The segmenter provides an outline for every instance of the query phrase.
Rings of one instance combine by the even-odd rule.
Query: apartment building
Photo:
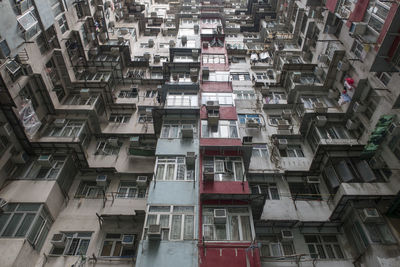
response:
[[[36,266],[179,266],[208,267],[228,265],[241,267],[282,266],[343,266],[376,267],[397,266],[400,259],[400,92],[399,88],[400,48],[400,12],[398,1],[358,0],[295,1],[291,0],[186,0],[176,1],[154,0],[71,1],[47,0],[0,1],[0,214],[0,266]]]

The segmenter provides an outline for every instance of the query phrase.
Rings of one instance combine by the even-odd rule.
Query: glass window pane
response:
[[[8,236],[13,236],[15,230],[22,218],[23,214],[14,214],[8,224],[8,225],[2,235],[3,236],[7,237]]]
[[[336,257],[339,258],[344,258],[343,252],[342,251],[339,245],[334,245],[334,249],[336,253]]]
[[[44,219],[40,216],[39,216],[31,229],[30,233],[29,234],[28,239],[32,244],[34,243],[37,236],[44,223]]]
[[[162,228],[167,228],[169,225],[169,215],[160,215],[160,224]]]
[[[113,241],[104,241],[103,246],[101,253],[101,256],[109,256],[111,255],[111,251],[113,243]]]
[[[213,225],[204,225],[203,230],[204,233],[203,233],[205,240],[212,240],[214,239],[213,228],[214,230]]]
[[[86,254],[90,240],[88,240],[84,239],[86,240],[81,240],[78,251],[77,250],[77,255],[86,255]]]
[[[116,241],[114,249],[113,256],[120,256],[121,254],[122,246],[121,241]]]
[[[0,234],[1,232],[8,220],[10,216],[10,214],[0,214]]]
[[[192,215],[187,215],[185,216],[184,229],[184,239],[193,239],[194,227],[194,216]]]
[[[173,180],[174,178],[175,164],[168,164],[167,167],[166,177],[165,180]]]
[[[251,235],[250,217],[248,216],[241,216],[241,220],[242,234],[242,240],[246,240],[248,241],[252,240]]]
[[[279,243],[272,243],[270,244],[272,255],[273,256],[282,256],[282,253],[281,248]]]
[[[171,229],[172,227],[171,234],[171,239],[180,239],[181,237],[181,227],[182,215],[173,215],[172,218],[172,224]]]
[[[238,216],[233,216],[231,217],[230,218],[230,235],[231,239],[229,240],[240,240],[239,233],[239,227]]]
[[[159,180],[163,180],[165,165],[163,164],[158,164],[157,166],[156,175],[156,179]]]
[[[25,236],[25,235],[27,232],[32,223],[33,220],[36,214],[33,214],[29,213],[31,214],[26,214],[26,215],[23,220],[22,223],[16,233],[15,236]]]
[[[316,245],[318,251],[319,257],[325,259],[326,257],[326,255],[322,245]]]

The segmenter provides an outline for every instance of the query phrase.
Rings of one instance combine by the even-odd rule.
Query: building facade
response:
[[[0,265],[5,267],[34,266],[137,266],[141,267],[164,266],[210,267],[227,265],[241,267],[291,266],[396,267],[400,259],[400,76],[400,11],[398,1],[360,0],[295,1],[291,0],[184,0],[176,1],[154,0],[73,1],[45,0],[0,1],[0,259]]]

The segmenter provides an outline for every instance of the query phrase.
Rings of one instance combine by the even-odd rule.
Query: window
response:
[[[312,109],[314,108],[313,104],[316,103],[322,103],[326,106],[329,107],[333,107],[335,106],[331,99],[325,96],[302,96],[300,100],[304,104],[304,108],[308,109]]]
[[[190,56],[186,55],[175,55],[173,58],[173,62],[191,62],[195,61],[193,60],[193,56],[191,54]]]
[[[181,129],[184,128],[192,128],[193,130],[193,134],[196,134],[197,130],[196,123],[197,125],[196,121],[186,120],[188,121],[182,120],[184,121],[176,120],[165,120],[162,127],[161,134],[161,138],[180,138],[181,136]]]
[[[0,155],[3,155],[8,147],[9,146],[9,142],[6,136],[1,135],[0,138]],[[5,127],[4,125],[1,127]]]
[[[147,98],[152,98],[156,97],[158,93],[157,90],[147,90],[145,96]]]
[[[256,114],[238,114],[239,123],[242,124],[246,124],[246,121],[251,120],[253,120],[260,124],[261,124],[261,122],[260,115]]]
[[[24,176],[24,179],[45,179],[52,180],[57,179],[58,176],[64,165],[65,161],[65,157],[55,157],[53,162],[51,166],[45,166],[41,165],[38,161],[34,161],[28,168]]]
[[[192,240],[194,237],[194,206],[150,206],[147,214],[145,232],[146,233],[149,225],[157,224],[161,225],[162,231],[162,240]]]
[[[294,200],[320,200],[322,199],[319,188],[319,184],[314,183],[300,182],[288,182],[291,195]]]
[[[122,198],[145,198],[147,189],[145,188],[138,188],[136,184],[136,182],[122,181],[121,181],[119,186],[118,191],[117,197]]]
[[[45,54],[49,49],[49,46],[45,37],[45,35],[46,34],[42,33],[37,37],[36,42],[38,47],[41,54]]]
[[[70,120],[64,125],[65,126],[59,127],[54,126],[49,128],[47,136],[53,136],[58,137],[56,136],[65,137],[78,137],[82,131],[80,130],[82,130],[84,126],[84,122],[80,121],[76,121]]]
[[[203,80],[206,81],[223,82],[228,82],[229,80],[229,72],[221,71],[210,71],[208,76],[204,76],[203,74]]]
[[[286,94],[283,92],[269,92],[266,97],[265,99],[267,104],[279,104],[281,100],[282,101],[286,101],[287,99]]]
[[[119,98],[134,98],[138,97],[138,93],[137,88],[133,88],[132,90],[121,90],[118,95]]]
[[[268,150],[267,145],[259,144],[254,144],[253,146],[252,153],[252,157],[259,158],[263,158],[267,159],[269,158],[269,154]]]
[[[243,162],[241,157],[221,157],[217,156],[215,157],[211,157],[205,156],[203,159],[203,163],[204,171],[214,173],[214,180],[219,181],[241,181],[245,179]]]
[[[140,48],[149,48],[149,44],[147,43],[140,43]]]
[[[170,80],[172,82],[180,82],[178,83],[192,82],[192,77],[191,79],[190,73],[173,73]]]
[[[248,100],[252,100],[256,99],[256,95],[254,91],[255,90],[234,90],[234,93],[235,99],[245,100],[250,99]]]
[[[279,150],[281,158],[282,157],[304,157],[304,154],[300,145],[288,145],[286,149],[281,149]]]
[[[305,241],[307,244],[310,254],[312,258],[329,259],[333,259],[338,258],[343,259],[344,255],[337,239],[336,235],[304,235]]]
[[[194,176],[195,174],[194,170],[187,170],[185,162],[185,157],[157,157],[156,166],[156,180],[175,181],[194,180]]]
[[[68,24],[66,18],[64,14],[63,15],[62,14],[58,20],[58,23],[62,34],[63,34],[67,31],[69,30]]]
[[[75,195],[75,198],[101,198],[104,196],[106,188],[102,186],[97,185],[96,181],[81,181],[81,182],[77,191]]]
[[[218,126],[212,127],[208,127],[208,123],[206,120],[202,120],[201,123],[201,134],[202,138],[238,138],[238,132],[237,125],[236,121],[230,121],[220,120],[218,124]]]
[[[0,214],[0,237],[26,237],[29,242],[35,249],[40,250],[43,244],[51,226],[52,220],[49,214],[43,204],[35,203],[9,203],[3,208],[4,212]]]
[[[215,54],[214,55],[210,54],[203,54],[202,59],[203,57],[203,64],[226,64],[225,55],[221,55]]]
[[[54,17],[56,17],[63,12],[63,7],[61,3],[57,0],[50,0],[50,4],[52,7]]]
[[[70,232],[64,232],[64,233],[67,237],[67,241],[65,247],[53,247],[51,251],[50,250],[50,255],[72,255],[70,256],[79,255],[86,255],[87,250],[89,245],[92,233],[90,232],[80,232],[76,233]]]
[[[225,223],[220,223],[218,224],[214,222],[214,209],[225,209],[222,207],[204,207],[203,210],[203,219],[202,223],[203,231],[203,236],[206,241],[221,241],[225,240],[234,241],[248,241],[252,240],[252,221],[248,207],[233,207],[225,208],[227,216]]]
[[[280,199],[279,194],[279,192],[276,183],[266,183],[268,184],[263,184],[255,185],[251,186],[251,192],[252,194],[261,195],[265,195],[266,197],[266,199],[278,200]]]
[[[236,81],[249,81],[251,80],[250,75],[249,73],[232,73],[230,74],[231,80]]]
[[[152,123],[153,121],[152,115],[150,114],[144,113],[140,113],[139,115],[138,122],[141,123]]]
[[[219,105],[233,105],[233,97],[231,93],[202,93],[202,104],[206,104],[208,100],[209,101],[218,101],[219,103]]]
[[[135,252],[133,245],[131,246],[126,246],[122,245],[121,241],[122,241],[123,234],[109,233],[110,234],[106,234],[101,251],[100,256],[105,257],[133,257]],[[135,239],[135,235],[131,235],[134,236],[131,238]]]
[[[66,105],[90,105],[94,104],[98,97],[97,95],[92,95],[88,97],[90,98],[82,98],[80,94],[72,94],[68,96],[64,103]]]
[[[261,246],[260,253],[261,253],[261,257],[273,257],[290,256],[295,254],[294,246],[292,241],[290,240],[283,240],[281,236],[281,234],[276,234],[272,235],[265,235],[259,236],[257,240],[260,242]]]
[[[96,150],[94,154],[95,155],[118,155],[120,149],[123,143],[117,140],[116,143],[113,138],[109,138],[111,139],[103,140],[99,140],[97,141]]]
[[[109,122],[120,123],[128,123],[131,117],[131,114],[111,114],[109,118]]]
[[[355,39],[351,48],[351,52],[353,52],[357,58],[358,57],[359,59],[363,59],[365,57],[364,52],[364,46],[358,41],[356,40]]]
[[[166,101],[167,106],[171,107],[175,106],[182,107],[197,107],[198,105],[198,95],[195,93],[168,93]]]
[[[385,72],[378,72],[380,73],[376,73],[376,77],[386,86],[387,86],[391,79],[392,75],[391,73]]]
[[[5,58],[1,58],[4,59],[9,56],[11,52],[6,40],[0,40],[0,55],[3,55],[4,57]]]

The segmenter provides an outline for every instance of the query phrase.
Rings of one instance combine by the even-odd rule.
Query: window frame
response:
[[[155,180],[162,181],[191,181],[195,180],[195,173],[193,169],[188,169],[186,165],[186,158],[183,156],[158,156],[156,160],[155,167]],[[168,179],[168,171],[171,170],[169,166],[173,166],[173,170],[172,179]],[[183,176],[183,180],[178,178]],[[161,170],[162,174],[159,173]],[[182,175],[182,170],[184,172]],[[162,168],[159,166],[163,166]]]
[[[325,259],[344,259],[345,255],[342,248],[338,238],[337,239],[337,235],[333,234],[304,234],[304,236],[305,242],[310,253],[310,257],[312,258]],[[327,237],[325,236],[333,236],[335,237],[337,241],[335,242],[326,242],[323,237]],[[306,237],[307,236],[314,236],[317,241],[318,242],[307,242]],[[315,253],[310,252],[310,246],[312,246]],[[329,253],[333,253],[334,257],[330,257],[328,254],[333,255]],[[328,245],[331,249],[329,252],[327,249]],[[322,254],[323,252],[323,256],[322,258]],[[336,249],[338,248],[339,250]]]
[[[134,244],[135,242],[136,244],[137,235],[133,233],[106,233],[104,236],[101,248],[100,247],[99,255],[100,257],[113,258],[133,258],[135,255],[135,244],[131,247],[126,247],[121,244],[123,236],[126,235],[133,235],[134,237]],[[103,250],[106,242],[112,242],[112,244],[110,252],[111,255],[107,256],[108,255],[101,255],[103,254]],[[119,243],[121,249],[119,255],[114,255],[117,243]],[[124,253],[124,249],[129,250],[127,251],[132,251],[132,255],[125,256],[121,255]],[[119,238],[113,237],[107,237],[107,235],[120,235]]]
[[[93,232],[61,232],[67,236],[67,238],[66,245],[61,253],[54,253],[54,251],[59,249],[53,246],[49,254],[49,255],[54,256],[73,256],[86,255],[87,251],[89,247]],[[88,241],[86,245],[85,253],[83,254],[76,254],[81,251],[82,242],[84,241]],[[74,250],[71,255],[70,250],[74,240],[78,240],[78,244],[76,246]]]

